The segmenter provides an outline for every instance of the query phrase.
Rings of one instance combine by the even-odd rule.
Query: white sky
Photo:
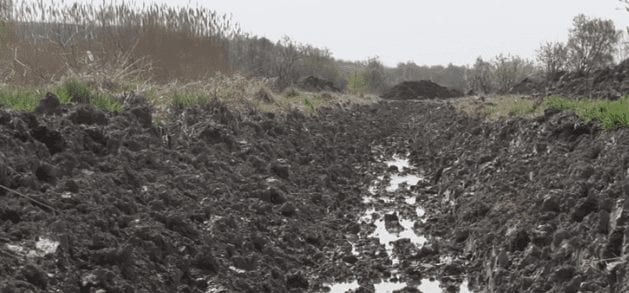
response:
[[[510,53],[532,58],[541,43],[547,41],[565,41],[573,18],[578,14],[613,19],[618,29],[629,27],[629,14],[618,0],[429,0],[391,0],[385,1],[363,0],[155,0],[150,2],[165,3],[177,5],[192,3],[233,15],[233,19],[247,32],[266,37],[274,41],[286,35],[297,41],[331,49],[336,58],[351,60],[360,60],[378,55],[385,64],[395,66],[398,62],[413,61],[419,64],[433,65],[438,64],[470,64],[480,55],[488,59],[500,53]]]

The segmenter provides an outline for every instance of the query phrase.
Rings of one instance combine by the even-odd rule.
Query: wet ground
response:
[[[629,137],[626,130],[602,131],[597,125],[581,123],[573,114],[549,112],[537,119],[484,122],[460,113],[443,101],[425,102],[389,102],[349,109],[324,109],[311,118],[294,111],[284,115],[234,112],[218,102],[205,108],[173,113],[173,120],[158,127],[151,120],[149,105],[128,103],[124,112],[112,115],[85,106],[47,111],[50,115],[0,112],[0,287],[2,292],[343,292],[609,292],[627,292],[627,263],[629,231]]]
[[[370,238],[376,238],[381,246],[385,247],[386,254],[392,266],[389,272],[392,277],[387,280],[367,280],[367,283],[373,285],[375,293],[382,293],[393,292],[397,290],[413,288],[425,293],[437,293],[444,292],[447,288],[433,278],[424,278],[410,282],[402,281],[403,277],[399,270],[400,260],[407,255],[394,252],[396,242],[409,241],[415,249],[420,250],[429,242],[430,236],[422,233],[421,226],[426,220],[427,216],[425,210],[417,201],[418,192],[416,188],[420,182],[425,183],[425,179],[421,177],[422,171],[418,168],[411,165],[407,155],[396,154],[382,163],[386,166],[386,172],[375,180],[368,189],[369,193],[364,196],[363,202],[370,207],[361,216],[358,223],[362,225],[376,226],[372,233],[359,233],[359,238],[352,243],[352,253],[359,258],[370,258],[370,254],[364,254],[360,244],[368,242]],[[343,293],[360,288],[358,281],[327,284],[330,293]],[[470,292],[465,281],[455,292]],[[443,262],[449,262],[452,258],[444,257]],[[408,210],[414,210],[415,214],[407,213]]]

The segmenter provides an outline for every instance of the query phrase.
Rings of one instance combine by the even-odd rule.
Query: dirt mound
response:
[[[436,197],[449,199],[452,208],[431,219],[431,233],[447,232],[447,236],[465,259],[472,262],[468,269],[470,281],[482,289],[492,288],[497,292],[627,292],[627,264],[629,237],[621,237],[629,223],[629,201],[626,174],[627,157],[623,150],[629,141],[629,132],[625,130],[606,132],[596,125],[583,123],[574,114],[549,111],[545,116],[535,120],[516,119],[505,123],[479,123],[469,118],[455,115],[445,108],[421,113],[425,115],[415,132],[409,133],[409,137],[420,137],[411,152],[417,165],[433,170],[432,178],[437,185],[430,187],[440,191]],[[466,238],[458,238],[460,231],[465,231]],[[437,135],[423,136],[431,131]]]
[[[551,93],[569,96],[617,99],[625,95],[629,94],[629,59],[616,66],[595,71],[589,75],[584,75],[572,73],[565,74],[555,83],[552,86]]]
[[[617,99],[623,96],[629,95],[629,59],[615,66],[597,70],[588,75],[579,73],[563,72],[552,78],[552,80],[536,81],[526,79],[512,89],[511,93],[521,94],[542,95],[557,95],[577,98],[582,97]]]
[[[509,93],[514,94],[528,94],[532,95],[537,94],[544,92],[545,88],[545,84],[539,81],[535,80],[531,78],[525,78],[517,84],[513,86]]]
[[[343,220],[359,204],[363,177],[356,174],[371,157],[370,151],[355,146],[383,138],[392,131],[392,124],[374,125],[376,119],[370,117],[376,106],[364,108],[351,117],[342,111],[321,110],[317,119],[308,118],[297,112],[277,115],[254,112],[235,113],[219,103],[175,114],[172,121],[159,128],[151,123],[150,106],[134,104],[119,114],[105,113],[85,105],[68,109],[67,113],[42,116],[31,113],[0,112],[0,186],[0,211],[0,291],[7,292],[211,292],[309,292],[316,284],[316,272],[331,265],[330,252],[346,244]]]
[[[305,91],[314,92],[321,92],[325,91],[330,92],[340,92],[340,90],[335,86],[333,82],[314,76],[309,76],[302,79],[298,82],[298,88],[299,88]]]
[[[425,80],[420,81],[409,81],[403,82],[387,90],[381,97],[388,100],[407,100],[430,99],[440,99],[460,97],[464,94],[456,90],[447,88],[439,85],[431,81]]]

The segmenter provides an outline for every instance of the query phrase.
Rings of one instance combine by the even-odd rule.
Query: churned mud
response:
[[[45,109],[44,114],[0,112],[0,291],[10,292],[348,292],[628,292],[627,256],[629,240],[629,136],[626,130],[604,131],[594,124],[583,124],[573,114],[549,112],[539,119],[486,122],[463,115],[445,102],[394,101],[345,109],[325,109],[310,118],[296,112],[280,115],[256,112],[237,113],[218,103],[203,108],[173,113],[172,121],[158,126],[151,119],[151,108],[139,99],[117,114],[104,113],[86,106],[63,109]]]

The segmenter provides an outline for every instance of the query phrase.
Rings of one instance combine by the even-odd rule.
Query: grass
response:
[[[209,104],[212,99],[209,95],[201,93],[191,92],[176,92],[172,94],[170,104],[174,109],[182,109],[196,107],[205,105]]]
[[[88,85],[75,79],[70,79],[62,83],[62,84],[57,91],[57,94],[61,102],[65,104],[69,103],[73,101],[87,103],[91,101],[94,95]]]
[[[491,96],[482,101],[474,97],[469,97],[457,99],[454,106],[459,110],[471,115],[485,117],[491,120],[496,120],[514,117],[524,117],[531,118],[543,114],[544,109],[544,105],[539,103],[539,100],[531,98],[526,98],[514,96]]]
[[[112,97],[104,95],[98,95],[93,98],[90,102],[90,104],[94,106],[96,108],[112,113],[118,113],[122,111],[123,107],[122,103],[118,100]]]
[[[506,118],[518,117],[531,118],[543,115],[544,110],[551,108],[566,111],[573,111],[585,122],[597,121],[606,129],[614,129],[624,127],[629,127],[629,97],[625,97],[621,99],[614,101],[603,99],[574,99],[562,97],[549,97],[544,99],[513,96],[494,96],[486,98],[482,101],[474,97],[468,97],[457,100],[454,104],[457,109],[471,115],[484,117],[490,120],[498,120]]]
[[[85,83],[72,79],[63,82],[60,86],[54,87],[43,87],[37,88],[31,87],[9,86],[0,87],[0,106],[17,111],[32,111],[38,106],[41,99],[49,92],[56,94],[62,104],[66,105],[74,103],[85,103],[90,104],[97,108],[105,111],[114,113],[123,111],[123,104],[111,94],[102,93],[92,89]]]
[[[615,101],[600,99],[586,99],[578,100],[561,97],[550,97],[545,102],[545,107],[561,110],[573,111],[582,119],[586,122],[595,121],[600,122],[605,129],[614,129],[624,127],[629,127],[629,97],[624,97]]]
[[[291,110],[297,110],[306,114],[315,115],[322,106],[343,107],[350,104],[367,104],[377,102],[378,97],[366,95],[360,96],[348,94],[307,92],[292,88],[281,93],[272,92],[270,81],[266,79],[248,78],[237,75],[220,75],[191,83],[182,83],[174,82],[168,85],[147,83],[122,85],[112,90],[100,88],[90,79],[74,78],[68,79],[59,84],[39,88],[22,86],[0,86],[0,103],[3,107],[18,111],[33,111],[48,91],[52,92],[58,96],[62,104],[70,105],[80,103],[87,103],[108,112],[123,112],[123,106],[120,100],[115,97],[123,92],[129,93],[129,89],[147,98],[153,109],[153,117],[155,121],[164,121],[173,118],[172,114],[185,109],[201,107],[217,100],[234,110],[245,112],[253,109],[263,112],[285,113]]]
[[[32,89],[28,89],[11,87],[0,88],[0,105],[4,108],[9,108],[18,111],[32,111],[36,108],[44,94],[40,91]]]

